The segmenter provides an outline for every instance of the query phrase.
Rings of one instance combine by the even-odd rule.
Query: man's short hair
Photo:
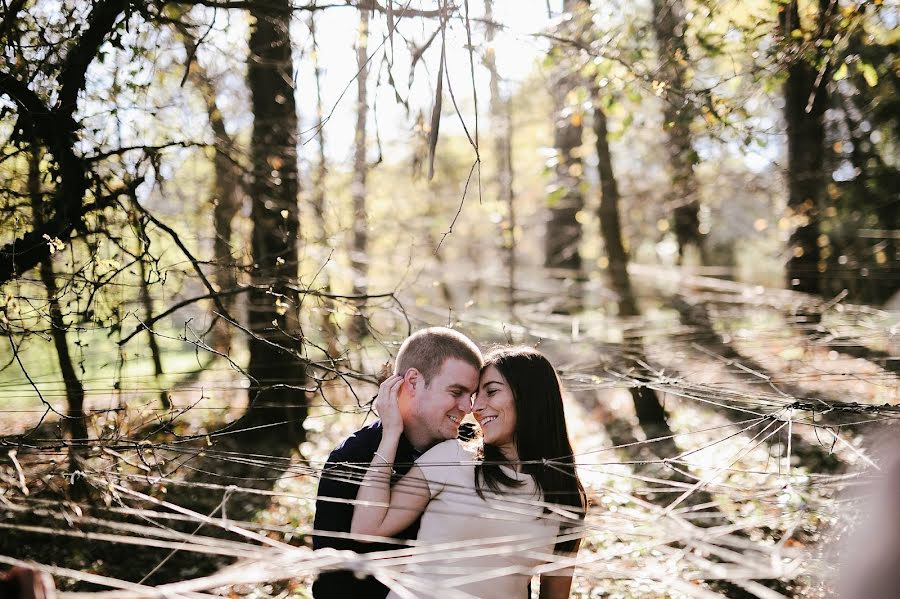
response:
[[[430,327],[416,332],[405,340],[401,346],[396,358],[395,373],[402,375],[410,368],[415,368],[424,376],[426,386],[440,370],[446,360],[452,358],[456,358],[472,365],[476,370],[480,370],[482,365],[482,355],[475,343],[463,334],[445,327]]]

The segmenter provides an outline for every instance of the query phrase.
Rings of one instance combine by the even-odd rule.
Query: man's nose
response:
[[[462,411],[467,414],[472,412],[472,403],[471,396],[462,396],[458,402],[458,408]]]

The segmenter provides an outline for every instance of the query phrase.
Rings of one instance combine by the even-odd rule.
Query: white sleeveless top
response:
[[[423,484],[431,498],[422,516],[416,546],[410,561],[396,581],[417,597],[469,597],[507,599],[527,599],[531,568],[551,561],[560,524],[556,516],[544,513],[540,495],[532,477],[504,466],[505,473],[526,483],[498,495],[484,489],[485,500],[475,492],[474,467],[478,463],[473,453],[456,440],[447,440],[430,449],[416,461],[426,479]],[[389,599],[401,598],[394,592],[390,592]]]

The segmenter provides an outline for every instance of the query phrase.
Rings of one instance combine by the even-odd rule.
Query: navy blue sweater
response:
[[[370,464],[381,440],[382,434],[382,423],[378,421],[355,432],[331,453],[322,471],[317,496],[314,528],[319,531],[350,532],[354,506],[348,503],[332,502],[327,498],[355,499],[366,470]],[[335,571],[321,574],[312,586],[314,599],[385,599],[389,589],[372,577],[358,578],[350,571]],[[365,543],[348,539],[325,536],[313,536],[313,549],[328,547],[360,553],[397,549],[402,546],[384,543]],[[397,474],[392,483],[408,472],[419,454],[405,437],[401,436],[395,459],[395,470]],[[420,522],[418,518],[411,526],[395,536],[402,539],[416,539]]]

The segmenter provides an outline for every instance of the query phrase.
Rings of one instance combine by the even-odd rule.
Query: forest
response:
[[[312,551],[317,484],[330,451],[350,433],[375,420],[372,399],[406,336],[427,326],[459,329],[482,346],[517,344],[540,349],[559,372],[578,470],[590,503],[576,561],[571,598],[896,598],[900,588],[900,423],[900,0],[0,0],[0,383],[0,571],[22,566],[51,576],[60,599],[182,597],[308,598],[317,574],[342,569],[371,574],[407,598],[405,565],[430,558],[427,549],[397,558]],[[863,581],[892,590],[853,594]]]

